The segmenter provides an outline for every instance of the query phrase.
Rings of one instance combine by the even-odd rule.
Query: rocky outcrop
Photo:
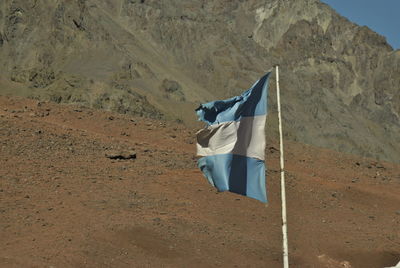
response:
[[[89,106],[154,117],[178,118],[188,123],[195,121],[192,110],[201,102],[217,98],[226,98],[240,93],[276,63],[281,66],[282,99],[285,134],[288,138],[323,147],[399,162],[400,154],[400,51],[394,51],[383,38],[366,27],[360,27],[348,21],[317,0],[185,1],[136,1],[130,0],[108,1],[91,0],[67,1],[3,0],[0,5],[0,72],[18,88],[15,94],[55,100],[59,102],[79,102]],[[270,94],[269,135],[276,135],[274,84],[272,80]]]

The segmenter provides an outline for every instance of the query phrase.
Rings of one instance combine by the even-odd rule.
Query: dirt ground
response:
[[[269,203],[268,207],[258,201],[231,193],[218,193],[210,186],[196,167],[195,146],[195,130],[176,123],[139,118],[69,105],[62,105],[19,98],[0,97],[0,267],[282,267],[279,159],[278,145],[272,137],[267,140],[267,182]],[[289,253],[291,267],[381,267],[395,265],[400,259],[400,165],[376,161],[287,141],[285,145],[286,163]],[[136,158],[127,160],[108,159],[106,153],[136,151]]]

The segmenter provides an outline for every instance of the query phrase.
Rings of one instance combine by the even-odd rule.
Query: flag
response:
[[[208,126],[201,130],[197,134],[197,155],[202,156],[198,161],[198,166],[209,182],[220,191],[229,191],[253,198],[265,203],[267,201],[265,181],[265,160],[264,156],[265,146],[265,125],[267,110],[268,81],[270,76],[270,72],[261,78],[249,89],[241,95],[225,100],[212,101],[201,105],[196,111],[199,120],[206,122]]]

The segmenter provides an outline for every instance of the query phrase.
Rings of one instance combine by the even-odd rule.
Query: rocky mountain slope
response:
[[[196,166],[194,130],[174,122],[137,117],[75,106],[0,96],[0,267],[250,267],[282,267],[280,181],[278,143],[274,140],[268,140],[266,153],[269,206],[250,198],[226,192],[218,193],[207,181]],[[286,158],[289,258],[291,267],[350,268],[393,267],[400,259],[400,209],[400,165],[336,152],[293,142],[287,142]],[[112,153],[124,155],[125,151],[135,151],[136,158],[126,160],[109,158]]]
[[[276,63],[281,66],[282,101],[285,133],[290,139],[333,149],[396,162],[400,160],[400,51],[393,51],[384,38],[368,29],[351,23],[317,0],[185,1],[120,0],[116,1],[83,0],[71,1],[3,0],[0,4],[0,93],[10,95],[19,95],[59,102],[77,103],[87,106],[156,118],[179,119],[190,125],[195,119],[193,111],[200,102],[239,94]],[[274,81],[271,81],[269,130],[270,135],[275,135],[276,127]]]

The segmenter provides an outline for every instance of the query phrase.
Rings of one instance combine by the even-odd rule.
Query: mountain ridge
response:
[[[0,6],[0,46],[1,66],[0,92],[59,102],[76,103],[87,106],[156,118],[176,119],[192,126],[195,119],[193,111],[201,102],[239,94],[246,89],[267,70],[278,63],[281,68],[282,105],[285,134],[289,139],[346,152],[398,162],[400,157],[400,50],[394,51],[384,38],[365,27],[359,27],[338,14],[327,5],[316,0],[284,1],[203,1],[100,1],[94,0],[70,2],[5,0]],[[270,118],[268,125],[272,135],[276,135],[275,113],[276,109],[274,83],[272,78],[270,89]]]

